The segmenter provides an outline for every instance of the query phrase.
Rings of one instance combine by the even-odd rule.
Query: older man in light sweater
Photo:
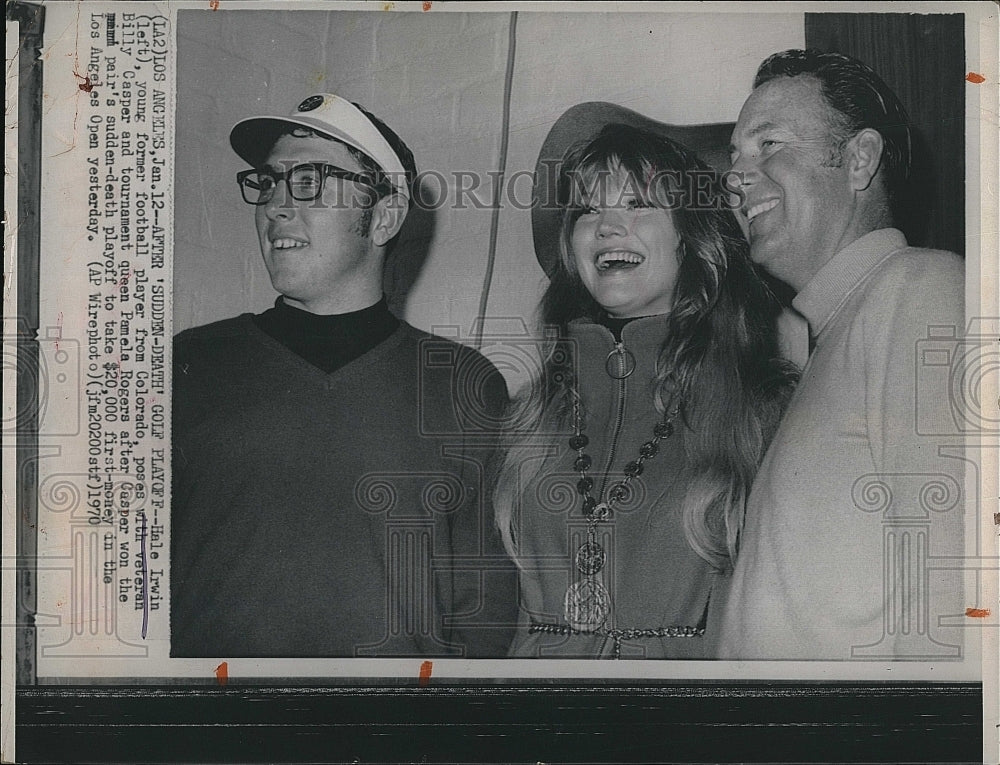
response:
[[[921,340],[937,334],[961,334],[964,323],[963,261],[953,253],[911,247],[893,224],[893,205],[909,171],[910,136],[906,114],[895,95],[868,67],[843,55],[787,50],[764,61],[736,125],[731,146],[734,177],[738,177],[754,260],[796,290],[793,306],[808,322],[812,349],[799,386],[760,469],[747,508],[746,523],[728,602],[722,615],[719,657],[728,659],[937,660],[962,656],[961,631],[945,625],[963,610],[959,572],[930,565],[936,557],[962,555],[966,492],[960,438],[919,434],[916,412]],[[946,410],[953,404],[944,396],[930,404]]]

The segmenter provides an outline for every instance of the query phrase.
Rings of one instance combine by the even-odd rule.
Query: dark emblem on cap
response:
[[[324,101],[324,97],[321,95],[314,95],[309,97],[299,104],[296,111],[303,112],[311,111],[320,107]]]

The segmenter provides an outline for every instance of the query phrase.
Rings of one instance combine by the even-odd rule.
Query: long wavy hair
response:
[[[749,247],[736,221],[718,175],[684,147],[658,134],[614,123],[605,127],[593,140],[570,148],[562,162],[557,193],[563,210],[558,261],[540,305],[540,322],[547,329],[541,373],[511,402],[505,426],[507,449],[498,468],[494,496],[496,520],[508,552],[518,561],[517,525],[522,492],[536,475],[543,461],[537,459],[540,427],[570,430],[578,395],[565,341],[568,323],[581,317],[600,322],[607,315],[582,284],[571,248],[572,229],[584,208],[586,192],[601,173],[612,173],[639,193],[644,204],[668,208],[680,240],[679,265],[671,312],[663,317],[663,340],[657,360],[653,395],[659,412],[675,401],[688,432],[684,441],[691,478],[682,509],[684,534],[692,549],[715,568],[728,571],[737,554],[747,497],[759,466],[798,376],[795,368],[778,357],[776,319],[781,306],[749,258]]]

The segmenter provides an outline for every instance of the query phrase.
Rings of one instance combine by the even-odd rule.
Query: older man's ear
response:
[[[880,133],[873,129],[867,128],[860,131],[849,141],[847,146],[848,168],[853,189],[857,191],[863,191],[869,188],[881,165],[884,148],[884,141]]]

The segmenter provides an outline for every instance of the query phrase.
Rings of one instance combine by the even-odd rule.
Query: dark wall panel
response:
[[[905,208],[905,217],[898,222],[912,244],[965,252],[965,75],[964,14],[876,14],[806,13],[805,18],[805,38],[807,47],[847,54],[870,65],[898,95],[909,113],[915,130],[913,181]]]

